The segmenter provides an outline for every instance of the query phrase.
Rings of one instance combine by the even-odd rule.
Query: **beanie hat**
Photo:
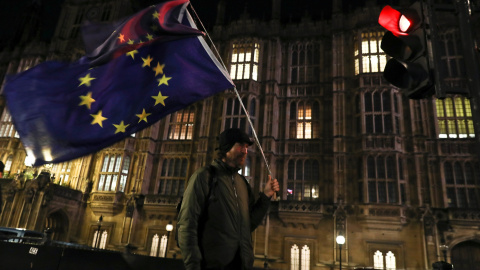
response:
[[[215,149],[220,151],[227,152],[232,148],[234,144],[238,142],[241,143],[247,143],[248,145],[252,145],[253,143],[252,139],[243,131],[241,129],[235,128],[229,128],[231,129],[227,129],[220,134],[217,138],[219,141],[219,147]]]

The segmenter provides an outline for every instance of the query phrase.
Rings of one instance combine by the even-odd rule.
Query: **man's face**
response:
[[[228,164],[229,166],[237,168],[241,168],[244,166],[247,155],[249,145],[246,143],[241,143],[237,142],[226,154],[226,156],[224,162]]]

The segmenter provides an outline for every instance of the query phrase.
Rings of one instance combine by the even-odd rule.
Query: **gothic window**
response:
[[[295,244],[294,244],[291,249],[291,255],[290,262],[291,266],[290,269],[293,270],[309,270],[310,268],[310,248],[306,245],[304,245],[300,251],[299,247]]]
[[[170,122],[169,124],[168,139],[173,140],[192,140],[193,136],[194,123],[195,117],[194,107],[190,107],[171,114]]]
[[[247,127],[247,134],[253,135],[253,133],[249,123],[248,124],[247,116],[238,99],[239,98],[233,97],[235,98],[229,98],[225,100],[225,129],[230,128],[238,128],[245,131]],[[252,122],[253,125],[255,125],[256,117],[256,98],[251,98],[249,103],[247,97],[243,97],[242,102],[248,112],[248,116]]]
[[[368,92],[364,94],[365,118],[365,132],[368,134],[399,134],[400,132],[399,126],[400,120],[400,115],[398,111],[397,100],[395,97],[392,101],[390,89],[382,92],[376,91],[372,93]]]
[[[462,53],[462,44],[460,36],[458,29],[451,28],[449,29],[442,29],[438,34],[439,39],[438,45],[441,63],[439,68],[442,68],[442,73],[450,77],[445,79],[453,78],[457,79],[459,77],[465,78],[466,74],[465,65]]]
[[[259,72],[258,68],[259,58],[260,44],[251,41],[247,41],[242,43],[240,42],[233,44],[231,60],[230,74],[231,78],[235,80],[250,79],[257,81]]]
[[[396,261],[394,253],[392,251],[388,251],[385,255],[379,250],[376,250],[373,256],[374,267],[375,269],[394,270],[396,269]]]
[[[319,82],[320,76],[320,44],[316,43],[308,42],[306,43],[298,43],[292,44],[290,48],[291,58],[290,75],[291,83],[293,84],[312,83]]]
[[[288,172],[287,195],[287,200],[296,200],[300,201],[304,200],[309,201],[314,200],[318,200],[319,194],[319,165],[318,160],[308,159],[306,160],[290,160],[288,164]]]
[[[163,162],[161,174],[159,184],[158,190],[158,194],[175,196],[183,194],[187,176],[186,174],[188,167],[188,162],[186,158],[176,158],[172,159],[165,159]]]
[[[439,138],[471,138],[475,137],[474,130],[470,101],[466,98],[457,96],[452,98],[448,97],[442,100],[438,99],[436,100],[437,118],[439,134],[438,135]]]
[[[14,136],[15,138],[19,138],[19,136],[14,127],[11,116],[9,113],[10,112],[5,111],[4,116],[3,114],[2,120],[0,124],[1,125],[0,130],[0,137],[10,137]]]
[[[10,172],[11,170],[12,163],[13,157],[12,155],[9,155],[6,160],[5,165],[4,172],[7,173],[5,172]]]
[[[289,137],[293,139],[308,139],[319,138],[319,122],[320,118],[319,113],[319,107],[318,102],[302,101],[297,102],[292,102],[290,105],[290,115],[289,120],[290,124],[289,131]]]
[[[386,55],[380,47],[382,36],[383,38],[384,32],[365,32],[361,33],[359,37],[356,37],[354,44],[355,73],[355,75],[366,73],[382,72],[384,68],[387,61]]]
[[[162,236],[160,240],[160,238],[158,234],[156,234],[153,236],[151,249],[150,254],[150,256],[159,257],[165,257],[165,254],[167,242],[167,236],[165,235]]]
[[[447,196],[448,207],[461,208],[479,208],[479,199],[478,195],[480,191],[477,184],[476,176],[478,172],[476,172],[472,163],[468,162],[463,164],[459,162],[444,162],[444,173]]]
[[[55,164],[53,165],[52,172],[54,174],[55,178],[55,183],[59,184],[60,185],[65,185],[69,183],[69,178],[72,166],[72,162],[62,162],[64,163]]]
[[[118,191],[123,192],[125,191],[130,163],[130,157],[128,156],[122,157],[122,155],[117,155],[113,154],[109,155],[108,154],[104,156],[101,171],[99,177],[98,191]]]
[[[100,231],[96,230],[94,234],[93,239],[92,247],[98,248],[101,249],[105,249],[106,247],[106,245],[108,234],[106,230],[102,232],[101,233],[99,237],[99,235]]]
[[[397,203],[398,194],[397,187],[397,175],[395,158],[390,156],[385,157],[383,156],[379,156],[375,157],[369,156],[367,159],[368,184],[367,189],[368,197],[368,202],[373,203]]]

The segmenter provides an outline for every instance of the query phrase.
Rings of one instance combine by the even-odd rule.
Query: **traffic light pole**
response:
[[[474,128],[477,154],[480,154],[480,78],[479,80],[480,69],[478,55],[475,49],[476,47],[472,35],[472,30],[470,18],[470,10],[468,0],[455,0],[458,13],[459,25],[463,48],[469,87],[471,99],[470,99]]]

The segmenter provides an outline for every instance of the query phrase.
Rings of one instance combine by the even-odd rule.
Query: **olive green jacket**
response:
[[[191,176],[185,191],[177,222],[178,240],[186,270],[212,268],[221,268],[233,260],[238,249],[242,262],[242,269],[252,269],[254,258],[251,236],[251,232],[262,222],[270,204],[270,199],[262,191],[258,200],[256,201],[249,185],[245,178],[238,173],[238,169],[231,168],[221,161],[215,159],[212,163],[215,178],[212,192],[209,196],[209,183],[212,179],[207,167],[200,168]]]

